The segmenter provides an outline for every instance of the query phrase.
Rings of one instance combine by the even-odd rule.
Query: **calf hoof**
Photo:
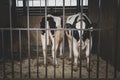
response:
[[[73,66],[73,69],[75,72],[78,71],[78,67],[77,66]]]

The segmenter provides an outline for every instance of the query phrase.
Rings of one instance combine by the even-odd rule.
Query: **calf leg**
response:
[[[55,43],[55,41],[54,37],[51,37],[52,41],[52,54],[53,60],[53,64],[57,65],[56,53],[57,47],[58,49],[58,44]]]
[[[85,42],[86,47],[86,51],[85,54],[86,52],[87,64],[87,70],[90,70],[89,62],[90,62],[89,58],[90,54],[90,41],[87,39]]]
[[[73,40],[73,47],[74,59],[74,70],[77,71],[77,70],[78,66],[77,68],[78,64],[78,55],[79,55],[77,42],[76,40]]]
[[[62,49],[63,51],[63,42],[61,40],[60,45],[60,55],[61,59],[63,55]]]
[[[68,40],[69,48],[70,53],[69,54],[69,59],[72,59],[72,42],[69,38]]]
[[[41,35],[42,45],[43,52],[44,60],[44,65],[46,65],[46,43],[45,38],[45,34],[43,35]]]

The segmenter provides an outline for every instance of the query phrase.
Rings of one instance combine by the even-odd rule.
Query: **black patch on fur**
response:
[[[77,41],[80,39],[79,35],[78,30],[74,30],[73,33],[73,35]],[[73,29],[78,29],[74,26],[76,26],[77,20],[79,16],[77,16],[74,21],[73,24]]]
[[[78,42],[79,38],[79,35],[78,30],[73,30],[70,34],[68,29],[67,32],[68,34],[73,35],[73,36]],[[66,23],[65,26],[65,28],[70,29],[76,29],[75,26],[68,23]]]
[[[76,29],[76,24],[78,21],[77,20],[79,16],[77,16],[74,21],[73,24],[74,25],[68,24],[70,23],[65,24],[65,27],[71,29]],[[83,40],[84,42],[85,40],[90,38],[90,31],[88,30],[84,30],[82,36],[81,37]],[[90,23],[87,18],[83,15],[83,20],[85,23],[86,24],[85,29],[89,29],[91,27]],[[78,42],[80,38],[79,35],[78,30],[73,30],[73,36]],[[69,31],[68,32],[70,35]],[[81,21],[80,19],[79,21]],[[72,36],[72,33],[71,34]]]
[[[54,28],[55,29],[56,28],[56,24],[53,18],[51,17],[47,17],[47,20],[49,23],[50,28]],[[43,17],[40,23],[40,28],[44,28],[45,29],[45,17]],[[53,36],[55,31],[53,30],[51,30],[51,31],[51,32]],[[42,30],[42,35],[46,32],[44,31],[46,30]]]
[[[90,38],[90,31],[88,30],[84,30],[83,33],[82,38],[84,42],[85,40]],[[90,23],[86,17],[84,15],[83,17],[84,19],[83,20],[85,23],[86,24],[85,29],[89,29],[91,27]]]

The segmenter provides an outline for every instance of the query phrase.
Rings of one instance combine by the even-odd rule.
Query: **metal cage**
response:
[[[117,53],[117,44],[118,40],[116,37],[115,46],[111,46],[113,50],[112,49],[113,52],[115,61],[113,61],[113,65],[109,63],[111,61],[107,60],[104,60],[101,56],[101,42],[103,38],[101,36],[104,32],[108,32],[108,37],[111,33],[114,37],[114,34],[113,34],[115,30],[112,28],[103,28],[99,26],[100,22],[103,22],[100,20],[101,16],[101,1],[103,0],[97,0],[99,3],[98,8],[99,6],[98,23],[96,26],[97,27],[93,29],[94,34],[98,36],[94,38],[97,38],[93,46],[95,48],[93,48],[91,53],[95,53],[94,54],[90,54],[90,61],[89,68],[93,67],[92,68],[92,71],[87,71],[86,68],[86,59],[84,59],[84,54],[80,54],[80,59],[78,59],[79,63],[79,68],[77,72],[73,71],[73,59],[72,61],[68,61],[67,59],[68,55],[68,47],[66,42],[66,38],[64,36],[63,43],[63,56],[64,54],[65,58],[61,59],[58,58],[59,65],[58,69],[56,66],[52,66],[50,62],[51,60],[50,56],[51,58],[50,50],[51,46],[47,46],[47,43],[46,45],[47,61],[46,67],[45,65],[44,67],[43,62],[42,47],[39,39],[41,30],[45,30],[46,31],[48,30],[47,28],[43,29],[39,28],[39,26],[35,27],[30,25],[32,23],[30,20],[32,15],[39,16],[37,15],[44,16],[45,16],[46,19],[47,13],[51,13],[51,9],[54,11],[58,12],[63,19],[63,25],[65,25],[66,18],[67,16],[75,13],[78,12],[89,14],[88,12],[89,6],[88,7],[88,8],[83,6],[83,4],[80,7],[80,1],[82,4],[84,0],[77,0],[77,5],[79,5],[79,6],[75,6],[71,7],[71,6],[66,7],[65,4],[65,0],[63,0],[63,6],[59,7],[48,7],[47,5],[47,1],[49,0],[45,0],[45,5],[44,7],[40,7],[34,8],[28,6],[29,0],[22,0],[26,3],[23,4],[24,8],[20,8],[16,7],[15,0],[9,0],[8,4],[6,5],[9,5],[9,27],[1,27],[0,30],[0,79],[3,80],[11,79],[14,80],[18,79],[23,80],[25,79],[30,80],[38,79],[36,80],[43,79],[90,79],[120,79],[120,71],[116,68],[118,67],[117,62],[119,62],[116,57],[119,54],[114,54],[115,53]],[[21,24],[16,26],[16,20],[14,17],[18,18],[22,16],[23,17],[24,15],[24,18],[22,18],[18,21],[22,21],[26,25],[21,25]],[[59,30],[65,31],[69,30],[63,27],[63,28]],[[118,12],[116,13],[119,13],[119,0],[118,1],[118,6],[117,4]],[[32,44],[32,39],[36,43],[33,43],[35,45],[30,45]],[[119,26],[119,18],[117,23],[116,26]],[[59,29],[49,29],[55,31]],[[34,33],[34,37],[30,34]],[[85,29],[80,29],[84,31],[87,29]],[[73,32],[74,30],[75,29],[71,29]],[[33,10],[37,9],[36,10],[36,11]],[[88,30],[92,30],[90,29],[88,29]],[[74,47],[73,44],[72,47]],[[112,38],[107,38],[110,39]],[[115,42],[110,42],[113,43]],[[108,44],[103,44],[106,45]]]

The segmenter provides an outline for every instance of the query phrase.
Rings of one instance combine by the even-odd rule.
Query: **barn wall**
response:
[[[3,0],[1,1],[0,2],[0,28],[9,27],[9,23],[10,25],[9,20],[9,1],[7,0]],[[8,34],[6,31],[4,35],[5,37],[4,36],[5,40],[4,42],[7,44],[11,43],[9,41],[10,37],[8,38],[7,38],[9,34]],[[1,55],[2,47],[2,42],[1,38],[2,40],[1,35],[1,30],[0,33],[0,58],[2,54]],[[8,46],[9,45],[5,45],[4,47]]]
[[[9,4],[8,0],[2,0],[0,3],[0,27],[8,27],[9,25]]]
[[[42,16],[30,16],[29,18],[29,22],[30,28],[40,28],[40,23]],[[17,22],[18,24],[16,25],[21,25],[19,27],[27,28],[27,17],[25,16],[18,16],[17,18]],[[36,37],[36,31],[35,30],[31,30],[30,33],[30,45],[36,45],[36,40],[37,42]],[[38,45],[41,45],[41,39],[39,34],[38,37]],[[40,30],[39,33],[40,35]],[[26,35],[27,35],[27,34],[26,33]]]
[[[111,31],[107,30],[102,30],[100,33],[100,40],[99,37],[98,39],[99,32],[95,32],[94,37],[94,42],[95,40],[94,46],[95,52],[101,54],[99,55],[110,63],[114,64],[115,63],[115,59],[118,57],[114,55],[116,54],[115,51],[115,47],[116,47],[115,43],[116,39],[115,41],[116,34],[115,30],[117,25],[116,26],[117,15],[116,17],[117,11],[117,1],[115,0],[101,0],[101,5],[99,7],[99,2],[100,0],[89,0],[89,15],[93,22],[97,23],[97,26],[95,27],[102,29],[111,29]],[[100,47],[97,46],[99,46],[98,41],[99,43],[99,39],[100,41]],[[120,61],[120,58],[117,59]],[[100,49],[100,53],[99,51],[98,49]]]
[[[118,13],[117,14],[117,20],[116,18],[117,22],[116,20],[117,24],[116,29],[116,35],[117,33],[116,38],[116,43],[117,47],[116,45],[117,50],[116,48],[117,52],[116,50],[117,56],[117,60],[118,68],[120,68],[120,61],[119,63],[120,59],[120,30],[119,32],[120,28],[120,15],[119,17],[120,13],[120,1],[117,9]]]

